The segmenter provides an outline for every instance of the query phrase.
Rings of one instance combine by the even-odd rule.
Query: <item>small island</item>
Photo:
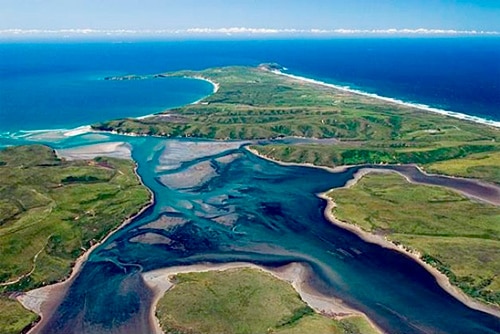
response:
[[[253,333],[289,333],[314,334],[319,333],[330,334],[376,334],[381,333],[364,316],[357,314],[348,314],[333,316],[320,314],[304,302],[291,285],[261,270],[253,268],[235,268],[222,271],[215,270],[203,272],[183,273],[170,277],[174,285],[158,301],[155,312],[164,333],[232,333],[236,334]]]

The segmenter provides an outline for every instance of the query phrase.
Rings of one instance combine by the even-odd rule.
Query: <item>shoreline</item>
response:
[[[345,92],[372,98],[383,101],[399,105],[413,108],[438,114],[463,120],[491,126],[496,128],[500,128],[500,121],[489,120],[481,117],[432,107],[427,105],[415,103],[407,102],[399,99],[382,96],[374,93],[370,93],[355,89],[325,82],[319,80],[286,73],[279,70],[268,70],[269,72],[305,83],[307,83],[331,88]]]
[[[201,80],[210,83],[213,87],[212,95],[216,93],[217,93],[220,88],[220,84],[210,79],[200,75],[196,75],[192,76],[184,76],[184,78],[187,78]],[[196,102],[190,103],[193,104],[194,104],[200,101],[211,95],[209,95],[205,97]]]
[[[181,105],[177,107],[173,107],[165,109],[161,111],[150,114],[145,115],[136,117],[134,117],[135,119],[140,120],[146,119],[152,117],[156,117],[168,112],[170,110],[174,108],[182,107],[188,105],[193,105],[201,103],[202,101],[216,93],[219,89],[220,88],[220,84],[205,77],[201,76],[184,76],[181,78],[199,80],[204,81],[210,83],[213,87],[212,93],[202,97],[199,99],[185,105]],[[164,136],[160,136],[158,137],[162,137]],[[89,127],[91,127],[90,124]]]
[[[363,240],[367,242],[373,243],[385,248],[391,249],[399,252],[411,258],[425,269],[435,278],[438,285],[450,295],[468,307],[476,310],[481,311],[500,318],[500,308],[477,301],[464,293],[455,286],[451,284],[447,276],[421,259],[421,253],[406,248],[402,245],[397,245],[382,236],[365,231],[356,225],[344,222],[336,218],[332,212],[336,205],[334,201],[326,195],[327,192],[318,194],[317,196],[328,202],[324,214],[328,221],[337,226],[355,234]],[[365,175],[371,173],[371,171],[367,171],[356,178],[356,182],[352,182],[348,187],[353,185]]]
[[[114,233],[120,230],[131,222],[152,206],[155,202],[154,194],[144,183],[141,177],[137,172],[138,166],[135,162],[134,172],[140,183],[147,189],[150,194],[150,201],[142,207],[139,211],[123,221],[120,225],[111,230],[103,239],[90,247],[76,259],[72,268],[70,275],[55,283],[22,293],[15,298],[23,307],[39,315],[38,321],[28,330],[27,334],[32,334],[36,332],[54,312],[61,302],[71,283],[75,278],[84,264],[88,259],[89,255],[98,247],[108,240]]]
[[[365,231],[357,225],[347,223],[338,219],[333,215],[332,210],[336,205],[334,201],[326,195],[331,189],[316,195],[327,202],[324,212],[325,218],[333,224],[339,227],[354,233],[364,241],[376,244],[382,247],[397,251],[411,258],[429,272],[436,280],[439,286],[452,296],[470,308],[487,313],[500,318],[500,307],[480,302],[467,295],[456,287],[451,284],[448,277],[435,268],[424,261],[420,257],[420,253],[407,249],[403,246],[399,246],[382,236]],[[335,189],[349,188],[353,186],[364,176],[370,173],[396,173],[403,176],[409,182],[415,184],[420,184],[413,181],[401,172],[388,169],[366,168],[362,168],[354,174],[352,179],[348,180],[344,186]],[[355,166],[341,166],[333,168],[324,166],[316,166],[312,164],[289,163],[277,161],[262,155],[249,147],[244,147],[250,152],[263,159],[285,166],[296,166],[320,168],[333,173],[344,171]]]
[[[245,145],[245,149],[256,156],[265,160],[285,166],[308,167],[321,169],[331,173],[337,173],[344,172],[351,168],[360,167],[360,171],[365,169],[367,170],[383,172],[391,172],[403,176],[409,183],[444,187],[453,191],[456,191],[472,200],[476,200],[496,206],[500,206],[500,198],[496,198],[492,200],[487,198],[474,195],[462,190],[457,189],[445,186],[429,184],[422,182],[418,182],[413,180],[403,172],[393,169],[376,168],[377,165],[362,167],[364,165],[345,165],[333,167],[315,165],[311,163],[306,163],[284,162],[270,158]],[[499,192],[500,192],[500,187],[495,184],[491,184],[477,179],[471,179],[441,174],[430,174],[416,164],[409,164],[405,166],[412,166],[418,170],[421,173],[427,177],[443,177],[451,179],[469,181],[481,186],[493,188]],[[379,165],[382,166],[392,166],[389,164]],[[345,186],[354,180],[349,180]],[[392,165],[396,167],[399,165]]]
[[[68,161],[79,160],[90,160],[99,157],[108,157],[133,161],[132,156],[132,150],[131,145],[123,141],[111,141],[113,142],[108,142],[86,145],[82,145],[70,148],[55,149],[57,156]]]
[[[338,320],[352,316],[361,316],[366,319],[375,330],[382,334],[386,333],[379,327],[365,314],[349,307],[344,304],[342,300],[322,295],[307,285],[306,269],[304,265],[296,262],[280,267],[273,269],[268,268],[247,262],[233,262],[222,264],[196,264],[184,266],[178,266],[160,269],[142,273],[145,284],[154,292],[154,296],[150,311],[150,320],[154,327],[154,333],[159,334],[164,333],[160,326],[158,318],[156,316],[156,306],[165,293],[175,285],[171,280],[172,276],[182,273],[188,273],[214,271],[223,271],[231,269],[250,268],[259,270],[270,274],[277,278],[290,284],[297,292],[302,300],[317,313]]]

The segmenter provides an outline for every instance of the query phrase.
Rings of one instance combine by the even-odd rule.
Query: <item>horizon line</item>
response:
[[[20,29],[16,28],[6,29],[0,29],[0,37],[39,36],[61,36],[65,37],[80,36],[101,36],[105,37],[122,36],[156,36],[161,37],[184,36],[280,36],[338,36],[361,35],[373,35],[434,36],[500,36],[500,31],[470,30],[440,29],[419,28],[415,29],[404,28],[400,29],[395,28],[383,29],[346,29],[342,28],[334,29],[305,29],[285,28],[281,29],[273,28],[258,28],[236,27],[230,27],[228,28],[198,28],[176,29],[104,29],[82,28],[56,29]]]

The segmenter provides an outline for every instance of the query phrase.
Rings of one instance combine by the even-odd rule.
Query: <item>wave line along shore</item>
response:
[[[408,102],[394,98],[381,96],[377,94],[365,92],[347,87],[333,84],[314,79],[291,74],[276,70],[270,70],[270,72],[281,76],[289,77],[288,78],[311,84],[323,86],[346,92],[364,96],[387,102],[417,109],[435,113],[464,120],[486,125],[492,126],[496,128],[500,128],[500,121],[489,120],[487,119],[462,113],[451,111],[435,108],[427,105]]]

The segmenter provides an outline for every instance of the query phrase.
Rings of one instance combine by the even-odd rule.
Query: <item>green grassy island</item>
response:
[[[141,183],[135,173],[135,164],[130,161],[107,158],[98,158],[87,161],[65,161],[58,158],[52,149],[39,145],[6,148],[0,151],[0,178],[3,182],[0,186],[0,333],[18,333],[39,317],[26,310],[16,301],[8,297],[18,293],[60,281],[69,275],[75,260],[94,244],[98,242],[127,219],[139,211],[149,202],[150,196],[149,191]]]
[[[369,174],[364,176],[352,187],[335,189],[326,194],[337,204],[333,211],[334,216],[342,221],[360,226],[363,230],[385,236],[393,242],[421,254],[421,259],[428,263],[446,275],[452,283],[470,296],[491,304],[500,306],[500,208],[492,205],[475,202],[457,193],[440,187],[411,184],[397,174]]]
[[[352,316],[337,320],[315,313],[300,297],[290,284],[280,280],[269,274],[259,270],[244,268],[231,270],[180,274],[175,276],[175,286],[166,292],[157,305],[156,314],[165,333],[222,333],[231,334],[286,333],[290,334],[295,333],[306,334],[310,333],[355,334],[373,334],[378,332],[363,316]]]
[[[445,174],[480,178],[500,184],[497,165],[500,154],[500,131],[496,128],[378,99],[299,80],[274,73],[275,66],[263,65],[256,68],[248,67],[232,67],[214,68],[201,71],[185,71],[161,74],[155,77],[180,76],[204,78],[218,84],[217,92],[198,103],[177,108],[143,119],[129,119],[115,120],[92,125],[94,129],[127,133],[173,137],[193,137],[219,139],[265,139],[292,136],[339,139],[335,144],[310,144],[288,145],[279,144],[253,147],[261,154],[280,161],[332,166],[374,163],[415,163]],[[465,165],[459,170],[432,163],[477,156],[491,157],[477,160],[470,166]],[[136,77],[126,77],[121,79],[136,79]]]

